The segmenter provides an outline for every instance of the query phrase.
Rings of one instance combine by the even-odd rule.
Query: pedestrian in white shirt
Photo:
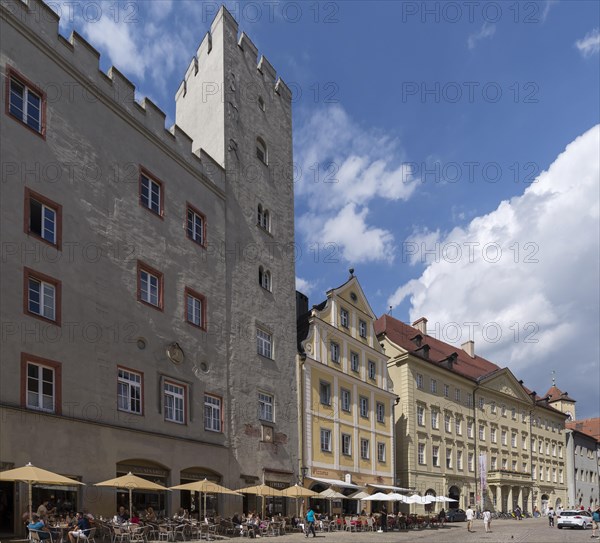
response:
[[[468,532],[474,532],[474,530],[472,530],[474,516],[474,512],[471,505],[470,504],[467,510],[466,509],[466,514],[467,526]]]
[[[483,519],[485,531],[487,533],[491,532],[490,528],[491,518],[491,512],[486,508],[483,513]]]

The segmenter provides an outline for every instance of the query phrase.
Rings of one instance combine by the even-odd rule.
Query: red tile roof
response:
[[[547,392],[545,397],[550,395],[549,402],[554,402],[560,400],[565,400],[574,402],[577,400],[574,400],[568,396],[568,393],[564,393],[553,384]]]
[[[378,336],[384,333],[393,343],[419,357],[439,366],[448,367],[440,363],[453,353],[457,353],[457,358],[450,371],[461,375],[475,381],[494,372],[501,371],[503,368],[476,354],[473,358],[462,349],[437,339],[427,334],[423,334],[416,328],[400,321],[388,315],[384,315],[375,321],[375,332]],[[422,335],[422,345],[429,345],[429,358],[423,357],[422,350],[416,353],[417,345],[412,339],[418,335]],[[553,411],[560,412],[545,402],[537,404]],[[522,384],[525,392],[530,395],[534,393]],[[540,401],[540,397],[536,395],[535,400]]]
[[[566,427],[580,432],[591,436],[600,442],[600,417],[593,418],[571,421],[566,423]]]

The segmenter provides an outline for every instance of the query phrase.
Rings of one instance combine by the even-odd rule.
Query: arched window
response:
[[[259,108],[263,111],[265,111],[265,102],[261,95],[260,97],[259,95],[258,100],[258,104]]]
[[[258,208],[257,222],[258,226],[270,232],[270,215],[268,210],[264,209],[262,205],[259,203]]]
[[[259,269],[259,282],[260,286],[266,290],[271,291],[271,275],[269,271],[268,270],[264,270],[262,266],[260,266]]]
[[[258,137],[256,141],[256,154],[257,158],[263,162],[264,164],[268,164],[268,157],[267,148],[266,144],[262,138]]]

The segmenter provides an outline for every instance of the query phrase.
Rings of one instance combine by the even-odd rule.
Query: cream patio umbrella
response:
[[[277,496],[280,497],[284,496],[283,492],[267,485],[263,483],[262,484],[244,488],[240,489],[237,489],[237,493],[254,494],[262,498],[262,517],[264,517],[265,507],[265,497],[268,496],[273,497]]]
[[[170,490],[169,489],[161,485],[135,475],[130,472],[128,474],[112,479],[95,484],[94,486],[102,486],[127,489],[129,493],[129,514],[133,515],[132,498],[132,491],[134,490]]]
[[[192,492],[199,492],[204,495],[204,513],[203,518],[206,518],[206,497],[208,493],[215,494],[225,494],[241,496],[239,492],[229,489],[214,482],[210,481],[205,478],[204,480],[191,482],[192,483],[181,484],[170,488],[170,490],[188,490]]]
[[[0,472],[0,481],[22,482],[28,484],[28,496],[29,516],[30,522],[32,515],[32,485],[41,483],[64,486],[83,485],[84,483],[71,479],[44,469],[35,467],[30,462],[25,466]]]
[[[327,499],[329,502],[329,515],[332,516],[332,501],[335,499],[339,500],[344,499],[348,497],[341,493],[336,491],[331,487],[323,491],[318,494],[318,497]]]
[[[286,488],[281,491],[283,495],[289,498],[296,498],[296,512],[298,515],[298,498],[314,497],[318,497],[318,493],[297,484]]]

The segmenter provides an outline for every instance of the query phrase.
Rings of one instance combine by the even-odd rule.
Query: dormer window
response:
[[[271,291],[272,286],[271,279],[271,275],[269,271],[264,269],[261,265],[259,268],[259,283],[262,288],[268,291]]]
[[[268,157],[267,148],[266,144],[262,138],[258,137],[256,141],[256,155],[258,159],[266,165],[268,164]]]

